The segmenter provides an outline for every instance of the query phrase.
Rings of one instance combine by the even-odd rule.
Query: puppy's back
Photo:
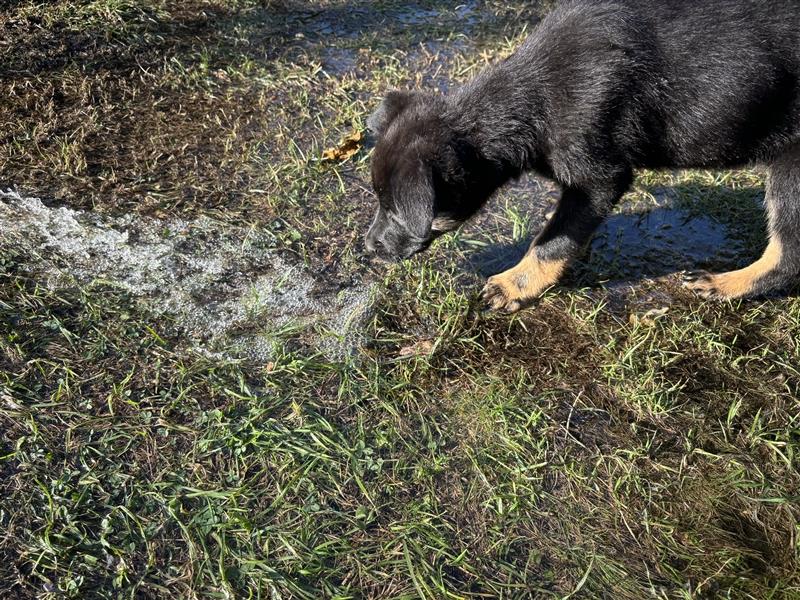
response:
[[[769,159],[788,145],[800,142],[800,2],[793,0],[657,0],[653,2],[575,0],[564,3],[546,18],[510,61],[520,80],[544,88],[546,108],[560,136],[572,137],[588,124],[600,129],[592,133],[614,137],[601,143],[614,143],[634,166],[728,166]],[[574,143],[574,139],[556,139],[556,144]]]

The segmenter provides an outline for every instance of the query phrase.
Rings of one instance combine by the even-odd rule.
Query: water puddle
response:
[[[322,62],[323,68],[328,74],[336,76],[342,76],[356,72],[358,64],[358,53],[355,49],[329,47],[322,50]]]
[[[407,26],[422,25],[443,21],[453,21],[459,24],[462,28],[472,26],[485,17],[478,9],[478,4],[477,0],[472,0],[468,2],[463,2],[455,6],[440,6],[428,7],[417,5],[409,5],[400,10],[387,13],[390,20]]]
[[[473,25],[480,19],[480,15],[478,11],[477,2],[475,1],[461,4],[455,7],[454,10],[456,17],[468,25]]]
[[[439,18],[442,12],[434,9],[427,9],[416,6],[412,6],[402,10],[392,15],[393,20],[404,25],[417,25],[426,24]]]
[[[709,217],[695,215],[674,206],[668,192],[656,195],[654,206],[643,208],[629,203],[624,205],[606,221],[594,237],[587,262],[589,269],[596,273],[599,279],[620,279],[664,276],[678,271],[701,268],[713,270],[735,268],[745,251],[741,242],[731,238],[727,226]]]
[[[695,215],[675,206],[671,190],[659,190],[647,206],[629,202],[620,206],[595,234],[586,257],[581,262],[595,280],[622,281],[662,277],[682,270],[695,269],[725,270],[741,266],[743,256],[749,255],[742,242],[733,238],[725,225],[709,217]],[[554,210],[558,191],[546,181],[531,178],[522,180],[501,193],[475,221],[464,229],[463,238],[458,245],[465,258],[461,266],[482,278],[509,269],[523,257],[536,233],[545,225],[547,212]],[[529,232],[510,243],[498,243],[497,240],[508,239],[514,229],[524,227]]]
[[[450,75],[452,67],[458,56],[466,54],[469,49],[469,43],[463,38],[457,38],[446,41],[433,40],[422,42],[414,49],[408,53],[408,61],[415,71],[420,74],[420,83],[424,89],[436,90],[444,95],[457,86]]]
[[[388,8],[377,3],[365,3],[353,6],[328,8],[317,11],[302,11],[285,14],[284,19],[299,26],[298,34],[300,38],[307,37],[328,42],[333,38],[355,40],[362,36],[367,36],[377,31],[411,31],[416,33],[414,29],[432,25],[452,27],[455,32],[468,33],[470,29],[482,22],[490,21],[496,17],[489,11],[481,9],[478,0],[471,0],[454,5],[448,3],[432,2],[425,4],[412,4],[397,8]],[[424,33],[424,29],[420,29],[420,33]]]

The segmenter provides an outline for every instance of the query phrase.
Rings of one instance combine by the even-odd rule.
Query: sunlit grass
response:
[[[693,298],[668,277],[599,282],[591,260],[579,264],[533,308],[513,317],[484,314],[478,298],[481,281],[536,233],[546,212],[547,187],[525,180],[502,191],[476,223],[436,243],[429,254],[401,265],[368,267],[375,311],[363,328],[363,345],[338,361],[300,343],[309,330],[260,322],[257,297],[250,315],[273,346],[264,364],[203,355],[183,340],[176,324],[141,300],[103,283],[53,289],[31,268],[33,258],[0,237],[0,592],[2,598],[569,598],[800,598],[800,300],[792,298],[712,304]],[[7,142],[0,148],[0,182],[71,207],[116,214],[198,215],[274,231],[277,246],[321,278],[335,280],[365,272],[359,244],[372,210],[367,149],[340,165],[323,164],[319,155],[363,122],[382,94],[392,87],[433,87],[467,78],[484,64],[510,52],[534,23],[531,3],[486,1],[470,31],[450,3],[419,2],[444,16],[411,26],[396,24],[407,3],[215,1],[189,3],[100,0],[91,2],[24,3],[0,16],[27,31],[4,64],[18,66],[0,111]],[[663,189],[672,204],[689,215],[708,214],[755,255],[763,239],[763,172],[642,172],[627,199],[637,212],[658,208]],[[331,48],[343,49],[353,64],[341,73],[325,58]],[[348,36],[316,32],[327,15]],[[71,53],[48,54],[53,39],[73,43]]]

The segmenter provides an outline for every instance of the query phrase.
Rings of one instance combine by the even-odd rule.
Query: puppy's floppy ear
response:
[[[367,120],[367,128],[379,138],[382,137],[395,118],[403,112],[411,103],[415,96],[415,92],[405,91],[390,91],[377,109]]]
[[[420,159],[407,161],[402,167],[402,172],[395,203],[395,207],[402,219],[409,234],[422,243],[429,237],[434,214],[434,190],[432,180],[432,169],[430,165]]]

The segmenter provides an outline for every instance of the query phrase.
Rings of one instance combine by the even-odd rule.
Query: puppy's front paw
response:
[[[482,298],[489,309],[504,312],[510,314],[517,312],[526,306],[529,302],[521,296],[519,288],[502,275],[490,277],[482,292]]]
[[[704,271],[691,271],[682,273],[683,286],[705,299],[714,300],[719,299],[723,297],[715,284],[714,277],[711,273]]]
[[[517,265],[513,268],[489,279],[483,291],[483,298],[490,309],[510,313],[514,313],[530,305],[548,288],[557,282],[566,267],[567,261],[539,261],[534,255],[529,254]]]

